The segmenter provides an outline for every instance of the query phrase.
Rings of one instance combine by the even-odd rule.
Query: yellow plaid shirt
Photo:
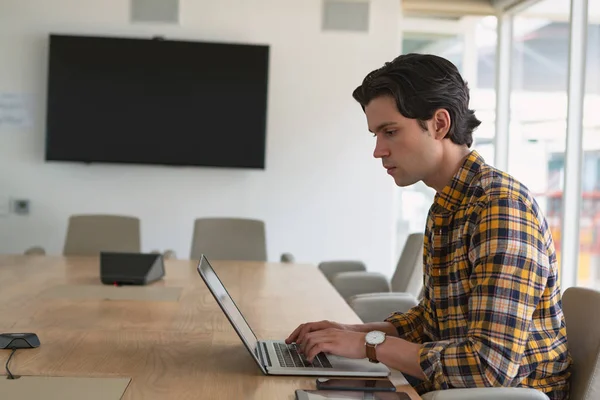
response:
[[[547,223],[538,206],[527,188],[508,175],[486,164],[477,151],[472,151],[449,185],[436,196],[428,215],[424,243],[424,295],[419,305],[404,313],[394,313],[386,320],[393,323],[402,339],[422,344],[419,352],[421,368],[427,379],[415,387],[419,393],[452,388],[494,387],[529,387],[543,391],[552,399],[567,399],[568,394],[571,359],[567,347],[566,329],[562,312],[556,253]]]

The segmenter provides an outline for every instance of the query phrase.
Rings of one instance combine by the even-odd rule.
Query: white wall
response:
[[[143,251],[172,248],[182,257],[189,257],[193,219],[202,216],[239,216],[265,219],[267,226],[269,259],[277,260],[281,252],[291,251],[299,261],[317,263],[324,259],[355,258],[365,260],[371,269],[389,273],[393,268],[394,226],[394,185],[372,153],[374,142],[367,130],[364,115],[350,94],[367,73],[398,54],[401,41],[399,29],[400,2],[396,0],[372,0],[369,33],[321,32],[321,0],[218,0],[180,0],[181,21],[178,26],[129,23],[129,2],[125,0],[82,1],[74,0],[0,0],[0,93],[25,93],[32,97],[33,125],[28,129],[0,128],[0,200],[13,197],[31,199],[31,213],[27,216],[12,214],[0,216],[0,253],[19,253],[34,244],[43,245],[50,254],[61,254],[68,215],[76,213],[113,213],[139,216],[142,220]],[[168,38],[269,44],[271,48],[266,171],[253,171],[226,169],[44,163],[44,136],[47,36],[51,33],[141,36],[164,35]],[[231,108],[232,129],[245,129],[235,123],[236,110]]]

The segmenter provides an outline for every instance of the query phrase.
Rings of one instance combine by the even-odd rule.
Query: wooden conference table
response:
[[[100,286],[98,257],[0,256],[0,332],[35,332],[42,342],[39,348],[18,351],[10,362],[13,375],[30,376],[110,377],[132,378],[122,399],[294,399],[295,389],[315,389],[315,377],[264,376],[252,359],[196,271],[197,261],[166,260],[166,278],[151,285],[157,288],[181,288],[179,299],[167,301],[108,300],[100,298],[71,298],[55,293],[57,288]],[[259,338],[264,339],[283,339],[300,323],[313,320],[330,319],[345,323],[359,323],[359,319],[318,270],[309,265],[249,262],[213,261],[213,266]],[[391,378],[400,391],[407,391],[413,400],[420,398],[396,370]],[[3,367],[10,352],[3,349],[0,353],[0,374],[6,374]]]

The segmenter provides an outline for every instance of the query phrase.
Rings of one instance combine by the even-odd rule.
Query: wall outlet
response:
[[[30,201],[26,199],[14,199],[13,202],[13,211],[15,214],[24,215],[28,215],[30,212]]]

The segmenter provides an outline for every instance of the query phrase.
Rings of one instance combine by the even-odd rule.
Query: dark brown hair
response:
[[[393,61],[385,63],[383,67],[373,71],[366,76],[360,86],[353,91],[353,98],[358,101],[364,109],[372,99],[381,96],[390,96],[395,99],[399,112],[406,118],[417,119],[421,127],[425,130],[426,126],[425,122],[433,117],[434,112],[439,109],[447,109],[451,119],[451,124],[447,137],[455,143],[461,145],[466,144],[469,148],[473,142],[473,132],[482,122],[476,118],[474,111],[469,108],[470,95],[468,86],[453,63],[441,57],[433,55],[412,53],[397,57]]]

